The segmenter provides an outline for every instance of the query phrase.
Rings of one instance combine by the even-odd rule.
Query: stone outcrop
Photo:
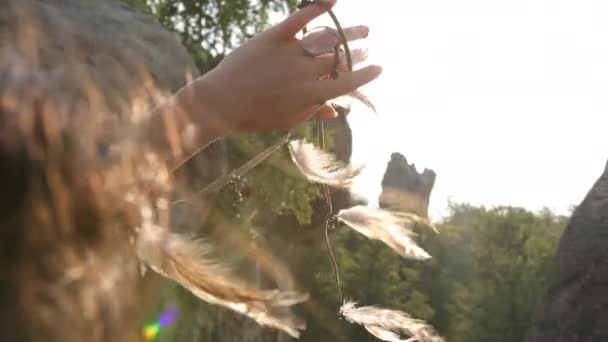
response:
[[[436,176],[435,172],[429,169],[425,169],[422,173],[418,173],[414,164],[409,164],[404,156],[399,153],[393,153],[389,162],[382,181],[382,192],[380,196],[379,203],[382,208],[387,208],[416,214],[423,217],[427,217],[431,193],[435,183]]]
[[[526,338],[524,342],[563,342],[608,341],[608,297],[607,293],[608,283],[608,163],[603,173],[574,212],[561,238],[556,254],[548,286],[544,297],[538,308]]]

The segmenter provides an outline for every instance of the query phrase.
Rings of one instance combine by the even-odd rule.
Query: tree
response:
[[[500,207],[490,209],[473,207],[466,205],[451,205],[452,213],[440,227],[439,246],[433,247],[441,249],[436,253],[437,271],[440,285],[435,285],[433,293],[429,294],[434,307],[439,312],[437,327],[448,334],[448,341],[517,341],[522,339],[535,304],[540,298],[544,284],[548,263],[552,256],[556,242],[565,224],[565,218],[557,216],[546,210],[537,214],[520,208]],[[438,295],[440,300],[433,300]]]
[[[295,8],[296,0],[127,0],[131,2],[144,7],[150,12],[155,15],[163,26],[179,35],[184,45],[188,48],[200,70],[204,72],[212,68],[234,47],[257,32],[266,27],[272,15],[284,15]]]
[[[352,300],[357,302],[361,305],[378,305],[405,311],[418,318],[427,320],[433,316],[434,310],[430,307],[426,294],[421,290],[420,277],[418,270],[417,261],[408,260],[396,254],[380,241],[370,241],[358,233],[345,226],[340,226],[333,243],[344,296],[344,300]],[[317,283],[312,286],[318,289],[318,298],[335,311],[339,309],[336,297],[338,291],[336,279],[328,265],[323,272],[318,272]],[[347,341],[376,341],[363,328],[340,321],[340,327],[345,335]],[[327,331],[324,335],[316,336],[314,340],[332,340],[336,338]]]

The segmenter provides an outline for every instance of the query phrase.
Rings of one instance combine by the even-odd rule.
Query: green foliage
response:
[[[414,314],[421,319],[430,319],[433,315],[433,310],[430,306],[426,294],[420,290],[420,274],[417,270],[418,262],[405,259],[396,254],[379,241],[371,241],[343,225],[335,243],[339,267],[343,280],[343,288],[346,298],[356,301],[363,305],[378,305],[405,311]],[[370,340],[368,334],[355,326],[348,326],[348,330],[355,333],[351,339],[357,341]],[[335,281],[330,288],[330,293],[336,293]]]
[[[303,178],[291,160],[287,148],[283,148],[259,165],[255,169],[243,176],[243,186],[247,193],[247,197],[241,205],[240,212],[246,212],[258,211],[256,222],[260,225],[267,226],[274,223],[278,215],[294,215],[298,224],[303,225],[310,223],[313,209],[312,205],[313,201],[321,197],[321,187],[313,184]],[[267,146],[277,141],[283,134],[276,133],[263,135],[255,134],[241,134],[232,138],[234,152],[230,158],[235,159],[235,155],[241,155],[236,164],[240,165],[261,151]],[[311,125],[305,125],[299,131],[300,135],[307,137],[312,137]]]
[[[233,48],[244,40],[266,27],[272,14],[286,14],[295,7],[296,0],[126,0],[145,4],[151,13],[153,13],[166,28],[179,34],[184,45],[188,48],[199,68],[203,72],[212,68]]]
[[[346,227],[341,227],[332,239],[340,272],[345,298],[357,301],[363,305],[373,304],[403,310],[434,325],[448,341],[478,342],[487,341],[521,341],[534,309],[544,289],[547,270],[567,218],[554,215],[548,209],[537,214],[520,208],[504,207],[489,209],[460,204],[451,204],[451,214],[439,225],[440,235],[435,234],[426,227],[416,227],[419,242],[434,258],[424,262],[409,261],[396,255],[380,242],[370,241]],[[322,302],[331,310],[337,310],[336,296],[337,290],[335,278],[329,267],[315,262],[308,270],[317,276],[308,286],[314,289],[315,299]],[[310,322],[310,326],[302,341],[333,340],[337,338],[334,332],[315,322]],[[343,339],[350,341],[377,341],[360,327],[338,323]]]
[[[150,13],[150,8],[147,3],[146,0],[121,0],[133,7],[138,8],[146,12]]]
[[[437,296],[435,308],[443,311],[434,323],[450,337],[448,341],[515,341],[522,340],[535,306],[544,289],[546,273],[559,238],[566,223],[566,218],[556,216],[547,210],[536,214],[520,208],[500,207],[492,209],[478,208],[465,205],[453,205],[451,215],[441,227],[442,234],[436,255],[438,285],[432,286],[431,297]]]
[[[345,299],[355,300],[362,305],[378,305],[403,310],[434,325],[448,341],[520,341],[526,330],[533,311],[544,289],[547,271],[559,238],[568,218],[554,215],[549,211],[533,213],[520,208],[503,207],[491,209],[453,204],[450,215],[439,225],[440,235],[433,233],[426,227],[417,227],[418,242],[434,256],[430,261],[418,262],[401,258],[380,242],[368,240],[345,226],[340,226],[330,235],[340,272],[342,287]],[[377,341],[361,327],[337,319],[337,286],[322,241],[312,246],[271,246],[275,253],[286,253],[285,258],[297,275],[302,287],[310,291],[313,303],[302,312],[307,321],[307,328],[301,341],[333,340],[342,341]],[[179,329],[182,335],[189,329],[207,337],[213,332],[217,333],[222,315],[217,308],[199,304],[197,309],[190,309],[198,320],[190,319],[188,329]],[[201,338],[188,341],[201,341],[206,339]]]

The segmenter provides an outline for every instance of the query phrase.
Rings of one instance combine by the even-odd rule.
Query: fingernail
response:
[[[369,67],[372,69],[372,73],[377,77],[382,73],[383,69],[380,65],[373,65]]]
[[[362,25],[361,26],[363,32],[364,30],[363,37],[365,38],[369,36],[370,28],[368,26]]]

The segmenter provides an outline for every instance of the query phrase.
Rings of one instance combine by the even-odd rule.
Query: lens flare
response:
[[[166,327],[170,325],[176,321],[178,317],[178,312],[175,308],[171,308],[162,312],[159,316],[158,321],[151,324],[146,325],[143,330],[143,334],[147,341],[151,341],[157,338],[162,328]]]
[[[157,324],[153,324],[155,325],[149,325],[144,328],[144,335],[146,339],[150,341],[156,338],[158,334],[160,331],[160,326]]]
[[[161,327],[164,327],[169,325],[176,321],[178,316],[178,312],[176,309],[172,308],[161,313],[158,324],[159,323]]]

